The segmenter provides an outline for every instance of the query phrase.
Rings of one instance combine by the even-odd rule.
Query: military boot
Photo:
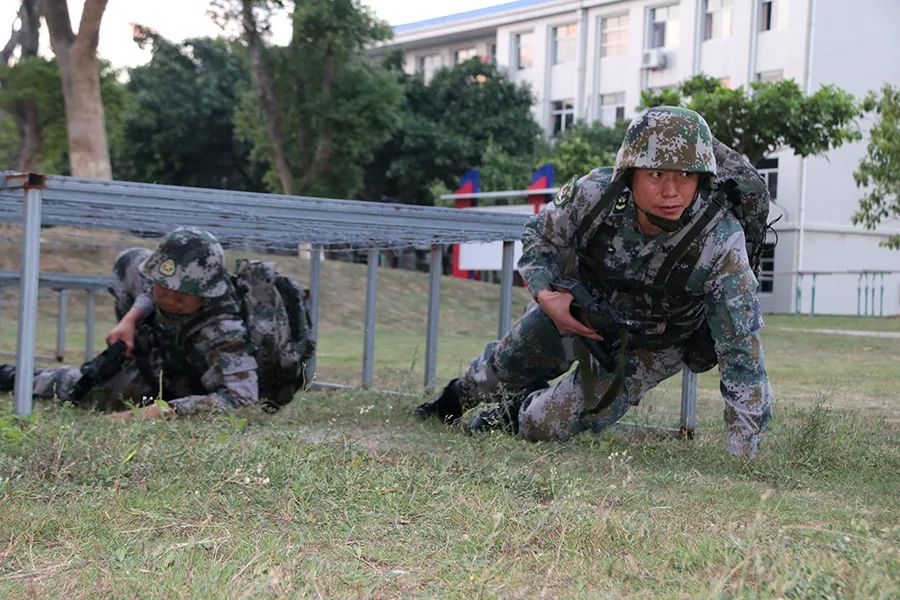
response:
[[[436,416],[444,422],[450,422],[460,418],[463,412],[461,400],[462,394],[458,378],[450,381],[444,389],[438,398],[433,401],[422,404],[412,410],[413,414],[423,419],[426,419],[432,416]]]
[[[0,364],[0,392],[12,392],[15,386],[15,380],[16,366],[9,364]]]
[[[518,417],[521,409],[528,397],[534,392],[548,387],[547,382],[539,382],[516,394],[508,395],[495,405],[479,413],[466,425],[465,430],[467,434],[497,430],[517,435],[519,427]]]

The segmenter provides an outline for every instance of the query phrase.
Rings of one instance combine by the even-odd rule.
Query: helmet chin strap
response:
[[[648,212],[636,206],[637,210],[643,214],[651,224],[668,233],[676,232],[682,225],[682,221],[681,218],[677,219],[667,219]]]

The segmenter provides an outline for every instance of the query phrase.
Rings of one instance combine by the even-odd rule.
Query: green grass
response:
[[[502,435],[466,436],[454,429],[414,420],[407,410],[422,399],[426,275],[381,270],[375,385],[421,395],[402,398],[356,388],[337,393],[307,392],[274,416],[255,411],[166,422],[111,424],[95,413],[39,403],[30,418],[14,418],[9,398],[0,398],[0,598],[362,597],[809,598],[892,598],[900,595],[900,457],[897,378],[900,341],[780,331],[788,327],[896,330],[898,320],[768,315],[764,340],[777,403],[774,417],[757,459],[748,463],[725,453],[721,402],[714,373],[700,377],[698,437],[682,442],[652,432],[615,429],[600,436],[583,435],[567,443],[527,443]],[[364,265],[324,264],[320,378],[358,383],[361,369]],[[455,375],[496,333],[497,286],[443,280],[439,380]],[[627,417],[636,422],[671,425],[678,419],[679,381],[669,380]],[[50,353],[55,344],[52,298],[40,315],[39,347]],[[82,308],[72,301],[69,357],[81,359]],[[4,350],[16,346],[7,305],[0,337]],[[305,278],[302,262],[279,262]],[[111,320],[97,323],[98,345]],[[98,317],[112,309],[98,301]],[[528,298],[518,289],[517,308]]]

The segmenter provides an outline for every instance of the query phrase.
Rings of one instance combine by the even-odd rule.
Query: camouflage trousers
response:
[[[115,262],[109,289],[114,298],[116,316],[119,321],[145,290],[146,284],[138,269],[142,261],[149,255],[151,251],[141,248],[132,248],[122,252]],[[127,360],[120,371],[114,377],[104,384],[96,387],[91,393],[92,397],[115,399],[126,399],[140,405],[143,398],[152,398],[156,391],[139,372],[134,360]],[[51,369],[36,370],[34,376],[33,395],[38,398],[68,401],[75,385],[81,376],[80,366],[66,365]],[[147,345],[137,338],[136,346]]]
[[[500,400],[506,395],[520,393],[524,390],[539,388],[548,381],[555,380],[551,385],[530,393],[522,405],[519,415],[519,434],[527,440],[565,440],[588,428],[598,431],[619,420],[632,405],[637,405],[645,394],[665,379],[680,372],[683,366],[683,351],[675,348],[654,351],[638,350],[631,358],[624,386],[618,397],[609,407],[597,414],[580,418],[582,411],[594,407],[615,376],[605,371],[596,360],[590,357],[595,397],[585,399],[580,369],[571,369],[578,358],[577,344],[581,344],[580,337],[569,335],[561,336],[556,327],[536,303],[532,301],[523,316],[502,339],[488,344],[483,353],[474,359],[460,380],[466,409],[484,400]]]

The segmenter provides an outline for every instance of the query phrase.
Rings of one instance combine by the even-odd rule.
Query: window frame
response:
[[[574,125],[575,103],[574,99],[551,100],[550,113],[552,125],[551,137],[556,137],[561,134]]]
[[[733,16],[734,3],[733,0],[704,0],[703,9],[703,41],[732,38],[734,33]],[[717,5],[713,10],[709,7],[713,2]],[[728,32],[723,32],[726,23]]]
[[[598,103],[600,110],[599,118],[606,126],[612,126],[621,120],[625,120],[625,100],[626,98],[625,91],[612,92],[599,94]],[[615,108],[614,118],[610,124],[604,117],[611,106]],[[612,102],[607,101],[612,99]]]
[[[533,68],[534,64],[534,30],[530,30],[513,33],[513,54],[515,62],[515,71],[523,71]],[[523,57],[522,48],[523,50],[522,39],[526,35],[528,43],[525,47],[529,51],[526,57],[528,62],[527,65],[523,63]]]
[[[551,26],[551,65],[558,65],[576,61],[576,52],[578,32],[577,29],[577,22],[573,22],[564,24]],[[560,42],[565,44],[567,55],[564,59],[560,59]],[[567,34],[564,38],[559,36],[560,30],[565,30],[571,33],[571,35]]]
[[[599,54],[600,58],[627,56],[629,47],[628,36],[630,29],[630,15],[626,11],[625,13],[613,14],[600,17],[600,21],[599,32],[600,36],[599,43]],[[624,39],[608,44],[605,38],[610,33],[624,35]],[[611,20],[615,20],[619,23],[617,27],[607,30],[606,24]],[[621,48],[621,52],[612,53],[606,52],[609,47],[616,48]],[[624,19],[624,25],[621,23]]]
[[[680,42],[680,7],[679,3],[670,3],[661,5],[649,7],[646,20],[647,24],[647,41],[645,50],[660,49],[675,49]],[[658,11],[666,10],[666,20],[656,21]],[[670,16],[669,12],[675,8],[675,17]],[[670,27],[674,22],[678,22],[678,27]]]

